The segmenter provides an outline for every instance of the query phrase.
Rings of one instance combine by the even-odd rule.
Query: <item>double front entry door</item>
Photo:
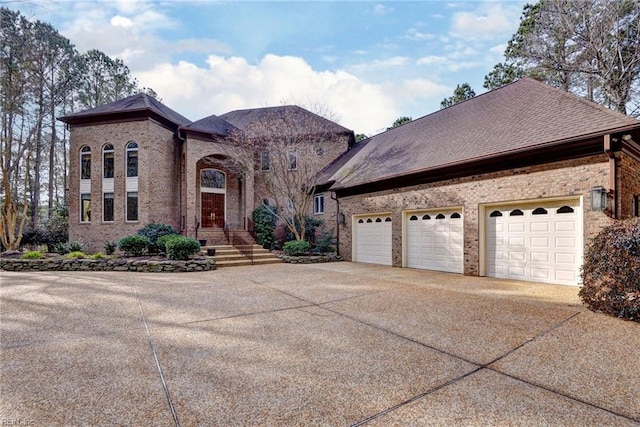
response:
[[[201,193],[201,227],[205,228],[210,227],[217,227],[224,228],[225,194],[209,193]]]

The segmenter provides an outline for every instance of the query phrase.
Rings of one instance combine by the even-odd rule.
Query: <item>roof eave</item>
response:
[[[125,111],[120,111],[103,113],[72,115],[60,117],[59,120],[69,125],[76,126],[83,126],[100,123],[113,123],[131,120],[142,120],[150,118],[175,131],[181,125],[150,108],[141,108],[139,109],[133,109]]]

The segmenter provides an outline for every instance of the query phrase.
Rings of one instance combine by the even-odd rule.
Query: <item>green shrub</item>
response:
[[[87,258],[87,256],[84,252],[80,251],[72,251],[66,255],[67,258],[74,259],[82,259]]]
[[[120,240],[118,245],[121,250],[126,253],[136,256],[140,256],[144,254],[150,244],[150,240],[146,237],[138,235],[134,235],[130,236],[127,236],[121,239]]]
[[[63,255],[67,254],[71,252],[83,252],[84,248],[83,244],[77,241],[72,241],[68,242],[61,242],[57,243],[54,247],[54,252]]]
[[[23,233],[23,237],[21,241],[21,246],[32,246],[47,245],[47,252],[56,252],[56,245],[63,244],[68,241],[68,208],[62,204],[55,207],[55,215],[36,229],[26,228]]]
[[[166,245],[168,241],[183,237],[183,236],[176,234],[168,234],[160,237],[157,241],[157,245],[159,252],[166,253]]]
[[[624,221],[619,221],[603,229],[595,238],[591,240],[586,250],[581,273],[583,285],[579,292],[582,301],[595,311],[599,311],[619,317],[640,322],[640,220],[635,219]]]
[[[100,252],[93,254],[90,258],[95,260],[102,259],[106,258],[105,255]]]
[[[166,240],[166,251],[168,259],[177,260],[187,260],[191,256],[199,253],[201,247],[198,241],[192,238],[182,236],[179,236]]]
[[[306,241],[297,240],[293,240],[285,243],[283,249],[284,253],[290,256],[299,256],[304,255],[308,252],[310,248],[310,244]]]
[[[114,242],[105,242],[104,248],[105,250],[105,254],[108,255],[112,255],[118,247],[118,242]]]
[[[334,234],[332,229],[327,231],[322,231],[319,237],[316,238],[316,246],[315,248],[317,252],[324,253],[335,252],[334,243]]]
[[[267,249],[272,249],[275,243],[274,232],[276,225],[276,217],[272,210],[273,207],[266,205],[261,205],[253,211],[252,216],[257,243]]]
[[[43,258],[43,255],[41,251],[30,251],[25,253],[19,258],[24,259],[39,259]]]
[[[141,229],[137,231],[137,235],[143,236],[149,239],[150,243],[147,250],[151,253],[157,253],[161,249],[158,245],[158,239],[165,235],[176,235],[177,233],[170,225],[154,223],[150,223]]]

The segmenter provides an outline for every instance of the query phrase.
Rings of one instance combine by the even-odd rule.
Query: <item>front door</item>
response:
[[[201,226],[204,228],[217,227],[224,228],[224,223],[225,195],[216,193],[201,193]]]

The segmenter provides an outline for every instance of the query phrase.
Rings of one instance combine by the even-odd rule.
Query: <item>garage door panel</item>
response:
[[[516,248],[519,247],[525,247],[526,243],[525,244],[526,239],[523,237],[509,237],[508,240],[508,245],[510,249]]]
[[[375,216],[359,218],[356,224],[356,237],[355,260],[359,262],[387,265],[392,265],[391,246],[391,222],[385,220],[388,217],[383,216]]]
[[[576,248],[577,246],[577,239],[573,237],[557,237],[555,240],[555,244],[556,248]]]
[[[556,253],[555,256],[555,263],[561,265],[563,264],[568,265],[575,265],[577,261],[577,257],[575,253]]]
[[[530,246],[533,248],[550,248],[551,246],[551,239],[548,237],[532,237],[530,240]]]
[[[525,224],[522,222],[514,222],[516,223],[512,223],[508,224],[508,231],[511,232],[524,232],[525,230]]]
[[[487,212],[486,223],[486,250],[487,258],[486,271],[489,276],[568,284],[577,284],[579,279],[579,270],[582,259],[582,228],[580,219],[582,210],[579,200],[577,200],[572,202],[543,202],[526,205],[512,205],[499,208],[494,208]]]
[[[572,233],[576,231],[576,227],[577,225],[575,220],[571,221],[559,221],[555,222],[555,231],[558,232],[572,232]]]
[[[532,222],[530,225],[530,230],[533,232],[548,232],[550,228],[549,226],[550,226],[549,222],[544,221],[546,222]]]
[[[530,261],[535,262],[541,262],[548,263],[550,260],[550,254],[547,252],[531,252],[530,257]]]
[[[509,266],[508,270],[508,274],[510,277],[519,278],[524,278],[525,276],[525,271],[524,267]]]
[[[547,269],[540,269],[532,268],[531,270],[531,274],[532,278],[537,279],[549,279],[549,270]]]
[[[434,211],[412,213],[407,219],[407,267],[427,269],[462,273],[463,269],[463,242],[462,235],[463,231],[461,211],[444,210],[440,212]],[[453,213],[454,218],[450,217]],[[415,216],[416,220],[412,220]],[[456,212],[458,217],[455,217]]]

